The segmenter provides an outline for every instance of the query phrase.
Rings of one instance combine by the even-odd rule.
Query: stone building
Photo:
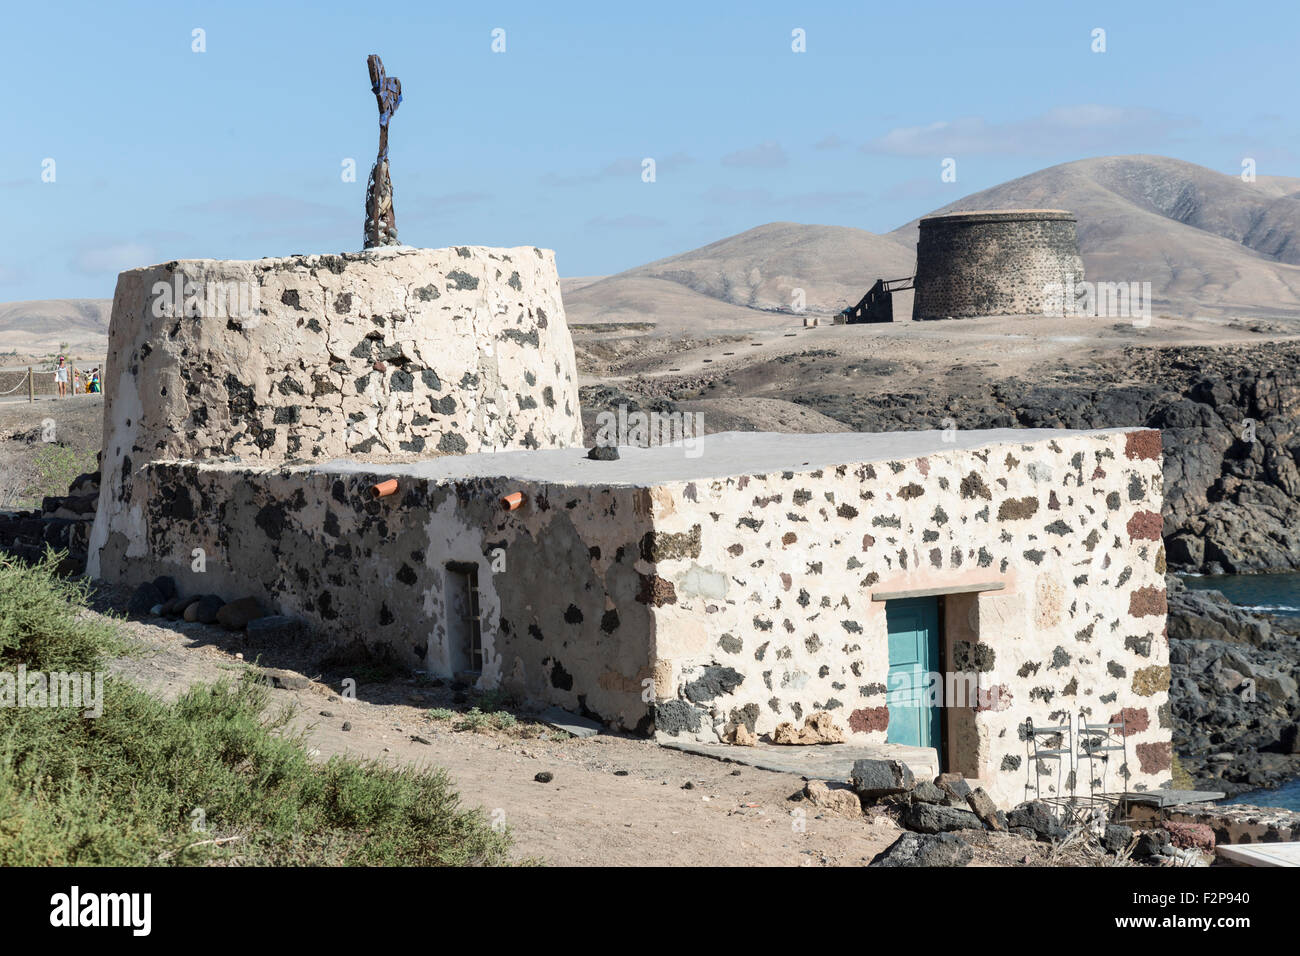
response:
[[[926,320],[998,315],[1062,315],[1065,308],[1059,289],[1083,281],[1084,271],[1077,244],[1075,215],[1064,210],[1038,210],[1005,210],[964,212],[922,219],[919,224],[913,320]],[[1053,295],[1046,290],[1054,285],[1058,291]]]
[[[246,596],[311,623],[323,641],[362,645],[403,665],[585,714],[624,731],[716,745],[827,713],[848,741],[923,767],[961,770],[1006,806],[1022,800],[1031,781],[1049,794],[1060,782],[1032,760],[1022,725],[1123,721],[1122,753],[1110,763],[1108,789],[1151,789],[1171,781],[1159,432],[1032,430],[815,435],[711,434],[686,447],[623,448],[619,461],[592,460],[580,446],[573,356],[550,254],[531,249],[367,252],[364,256],[171,265],[184,274],[251,275],[270,290],[251,321],[206,316],[156,319],[141,300],[168,266],[123,274],[115,297],[105,428],[105,473],[90,555],[91,574],[131,584],[170,574],[183,592]],[[450,433],[462,437],[465,454],[431,456]],[[375,422],[367,438],[338,434],[356,420]]]
[[[233,459],[253,463],[356,455],[399,458],[517,448],[564,447],[582,438],[572,340],[564,318],[553,252],[533,248],[495,249],[468,247],[434,250],[392,247],[363,253],[240,261],[190,260],[131,270],[120,274],[113,304],[107,364],[101,508],[106,509],[92,534],[88,573],[116,577],[121,563],[140,556],[127,550],[127,540],[140,538],[142,466],[155,459]]]

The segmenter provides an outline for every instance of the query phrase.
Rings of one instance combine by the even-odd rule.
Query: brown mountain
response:
[[[1223,314],[1300,316],[1300,178],[1261,176],[1253,183],[1179,160],[1156,156],[1124,156],[1082,160],[1052,167],[970,195],[929,214],[988,208],[1064,208],[1076,212],[1081,252],[1089,279],[1150,282],[1157,310],[1174,314]],[[846,227],[771,223],[693,250],[584,285],[565,299],[571,322],[654,321],[669,329],[702,325],[713,330],[799,324],[789,310],[793,288],[804,288],[809,311],[830,313],[856,301],[876,277],[895,278],[913,273],[917,220],[882,236]],[[910,295],[895,297],[896,317],[910,316]]]
[[[107,337],[111,306],[110,299],[57,299],[0,303],[0,353],[16,352],[21,356],[40,356],[57,351],[62,343],[68,343],[73,356],[97,359],[107,353]]]

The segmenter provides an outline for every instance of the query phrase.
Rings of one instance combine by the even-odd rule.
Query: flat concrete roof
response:
[[[1083,436],[1124,433],[1146,429],[1128,427],[1093,430],[1040,429],[1010,429],[865,433],[797,434],[757,432],[726,432],[709,434],[691,442],[644,448],[621,445],[619,461],[588,460],[586,448],[491,452],[433,458],[409,462],[371,462],[345,459],[266,466],[256,463],[203,462],[199,464],[242,470],[278,470],[284,467],[336,474],[408,476],[438,481],[483,478],[501,478],[561,484],[649,487],[668,483],[790,471],[803,472],[842,465],[888,462],[1003,445],[1028,445]]]
[[[1240,865],[1260,867],[1300,867],[1300,842],[1281,842],[1272,844],[1226,845],[1217,847],[1217,855]]]

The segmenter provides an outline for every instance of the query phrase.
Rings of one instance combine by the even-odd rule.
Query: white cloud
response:
[[[721,163],[726,166],[737,167],[766,168],[779,168],[788,165],[788,159],[781,145],[775,141],[766,141],[758,145],[731,153],[723,157]]]
[[[862,152],[914,156],[989,154],[1053,154],[1062,152],[1133,151],[1139,147],[1149,147],[1165,139],[1175,130],[1191,125],[1194,121],[1156,110],[1088,104],[1054,108],[1033,118],[993,124],[982,117],[968,117],[916,126],[897,127],[863,146]]]
[[[591,185],[606,179],[621,177],[639,181],[642,175],[644,158],[655,159],[656,175],[667,170],[673,170],[693,163],[694,159],[686,153],[679,151],[662,158],[653,156],[637,157],[623,157],[611,161],[599,170],[570,173],[549,172],[540,177],[541,184],[553,187],[567,187]]]
[[[98,277],[108,274],[115,275],[125,270],[152,264],[159,260],[153,248],[142,243],[130,241],[110,241],[84,246],[71,260],[70,265],[73,270],[84,275]]]

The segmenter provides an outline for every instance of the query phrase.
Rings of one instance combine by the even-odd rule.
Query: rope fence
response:
[[[37,397],[49,397],[58,395],[58,383],[54,368],[37,368],[29,366],[17,368],[0,368],[0,399],[7,398],[16,394],[21,396],[24,390],[29,401],[35,401]],[[87,385],[90,380],[91,369],[78,370],[73,362],[65,366],[67,391],[68,396],[87,394]],[[101,391],[103,379],[101,375],[100,382]]]

